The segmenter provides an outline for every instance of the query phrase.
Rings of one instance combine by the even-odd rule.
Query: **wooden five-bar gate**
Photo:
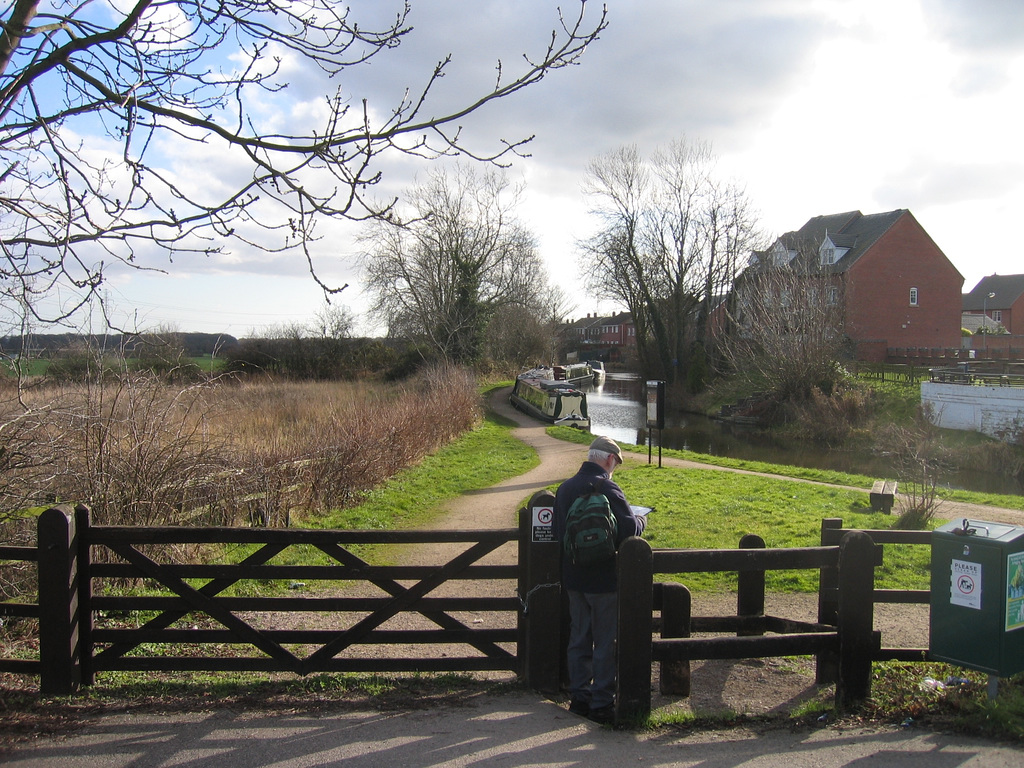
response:
[[[38,604],[0,604],[0,614],[39,617],[39,661],[0,659],[0,671],[38,674],[43,694],[66,694],[93,683],[96,673],[113,670],[159,671],[354,672],[399,671],[510,671],[535,690],[557,692],[563,680],[566,615],[559,582],[560,547],[551,535],[552,494],[537,493],[520,513],[518,530],[351,531],[296,529],[95,526],[87,508],[54,507],[40,516],[36,548],[0,547],[0,559],[38,560]],[[837,704],[850,706],[870,695],[870,662],[883,658],[925,658],[925,649],[885,655],[872,628],[873,603],[886,598],[873,588],[873,571],[881,552],[869,533],[841,530],[841,521],[826,520],[820,547],[767,549],[758,537],[745,537],[737,550],[653,550],[642,538],[627,539],[619,553],[620,584],[617,719],[636,719],[650,711],[653,662],[660,662],[662,691],[684,696],[689,692],[689,660],[804,655],[818,658],[818,682],[836,682]],[[812,568],[821,572],[817,623],[764,615],[765,570]],[[738,615],[729,617],[691,617],[689,591],[679,582],[656,583],[654,574],[682,574],[703,571],[731,571],[739,573]],[[234,562],[179,562],[184,547],[238,552]],[[438,561],[429,565],[405,564],[399,548],[410,545],[430,546]],[[289,565],[288,550],[294,546],[317,550],[325,564]],[[375,566],[365,556],[365,547],[387,546],[397,564]],[[256,581],[302,589],[255,596],[244,585]],[[388,623],[400,614],[414,616],[420,625],[393,629]],[[383,643],[393,647],[383,658],[373,651]],[[514,541],[518,553],[494,554]],[[111,621],[119,617],[147,617],[133,622]],[[129,591],[109,588],[117,584],[135,585]],[[897,599],[922,602],[917,593]]]
[[[512,589],[507,596],[433,595],[444,583],[468,580],[515,580],[518,570],[514,564],[482,564],[478,561],[518,537],[517,529],[468,531],[333,531],[302,529],[91,526],[88,509],[80,507],[72,514],[58,508],[42,514],[38,528],[39,574],[40,689],[45,693],[66,693],[93,682],[95,673],[112,670],[216,670],[309,673],[324,672],[517,670],[515,621],[496,627],[477,627],[459,618],[462,613],[499,612],[514,616],[520,605]],[[436,565],[373,565],[358,554],[361,547],[414,545],[455,549],[448,559]],[[437,643],[466,645],[477,651],[472,655],[442,654],[384,658],[344,655],[347,649],[385,644],[418,647]],[[167,557],[168,552],[207,545],[242,553],[238,562],[181,564]],[[300,587],[305,593],[295,596],[248,596],[240,586],[252,581]],[[322,566],[281,564],[291,547],[314,548],[331,562]],[[95,594],[94,583],[140,583],[157,594]],[[398,614],[410,612],[422,617],[431,628],[389,629],[381,627]],[[316,582],[373,584],[373,595],[350,596],[352,589],[324,590],[306,588]],[[137,626],[95,622],[98,615],[150,617]],[[174,652],[197,645],[209,649],[205,655]],[[295,626],[296,620],[313,615],[315,628]],[[258,655],[238,655],[238,647],[258,650]],[[362,614],[354,623],[344,618]]]

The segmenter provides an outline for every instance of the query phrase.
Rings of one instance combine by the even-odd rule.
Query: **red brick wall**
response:
[[[885,363],[888,357],[888,348],[884,341],[864,341],[858,342],[855,346],[855,355],[857,360],[866,362]]]
[[[1002,325],[1013,335],[1024,335],[1024,322],[1020,319],[1024,318],[1024,296],[1021,296],[1011,307],[1002,311]]]
[[[906,213],[848,270],[846,294],[846,329],[853,342],[884,341],[887,347],[958,347],[960,343],[962,277],[911,214]],[[918,306],[910,306],[910,287],[918,288]]]

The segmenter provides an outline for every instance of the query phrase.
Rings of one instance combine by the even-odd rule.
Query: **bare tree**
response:
[[[406,221],[396,215],[373,223],[364,237],[370,249],[364,261],[366,285],[375,299],[370,311],[388,324],[390,334],[422,342],[442,359],[462,363],[474,363],[481,354],[487,327],[498,308],[511,305],[529,307],[546,280],[533,237],[514,216],[520,190],[511,186],[504,174],[494,168],[480,175],[472,167],[462,165],[449,172],[441,167],[408,195],[412,210]]]
[[[552,335],[550,327],[539,318],[536,313],[521,305],[508,305],[498,309],[487,328],[485,350],[488,358],[496,365],[510,373],[517,373],[524,369],[543,362],[554,360],[550,350]]]
[[[841,365],[846,338],[843,332],[844,287],[841,276],[816,268],[814,258],[795,258],[792,263],[775,263],[769,255],[746,269],[737,281],[732,318],[736,326],[728,346],[728,355],[735,369],[769,389],[780,400],[805,401],[815,389],[829,397],[844,375]]]
[[[324,339],[343,339],[351,337],[355,322],[354,316],[348,308],[325,301],[315,314],[311,323],[311,329],[315,336]]]
[[[482,92],[465,94],[461,105],[437,111],[432,90],[452,68],[452,56],[444,57],[394,104],[373,104],[348,89],[370,63],[394,53],[411,32],[409,0],[399,4],[392,21],[372,30],[350,18],[350,5],[329,0],[128,0],[120,4],[80,0],[46,4],[36,0],[9,0],[0,14],[0,245],[0,300],[15,301],[59,293],[66,302],[40,319],[64,320],[97,294],[111,261],[137,268],[147,252],[213,254],[233,243],[272,252],[295,251],[304,256],[313,277],[327,292],[343,290],[320,281],[309,249],[318,223],[331,218],[362,220],[389,217],[394,201],[375,202],[368,193],[382,180],[380,156],[400,154],[429,158],[454,154],[499,164],[520,153],[530,138],[502,140],[493,150],[474,149],[463,135],[461,121],[485,105],[524,90],[558,69],[576,63],[605,26],[605,10],[586,22],[582,0],[574,17],[559,16],[546,47],[511,68],[498,63],[494,82]],[[278,105],[319,75],[335,81],[318,109],[282,129]],[[175,168],[175,159],[199,148],[214,150],[224,168],[211,171],[205,186],[190,178],[204,168]],[[309,71],[316,73],[293,86],[288,78]]]
[[[637,331],[638,353],[646,373],[674,381],[688,362],[691,344],[709,347],[712,337],[709,319],[717,298],[727,292],[736,274],[739,255],[748,251],[756,237],[755,222],[744,192],[733,183],[719,181],[714,171],[715,157],[708,143],[678,140],[655,152],[650,159],[643,158],[635,147],[624,147],[590,162],[584,189],[594,204],[592,212],[600,222],[599,232],[581,244],[590,288],[625,305],[632,314]]]

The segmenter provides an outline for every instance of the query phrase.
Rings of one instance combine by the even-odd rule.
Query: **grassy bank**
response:
[[[731,458],[671,449],[662,449],[660,455],[719,467],[737,469],[849,487],[868,490],[877,478],[850,473]],[[942,491],[942,498],[954,501],[1024,511],[1024,496],[986,493],[949,489]],[[586,444],[593,436],[567,427],[550,427],[548,433],[561,440]],[[647,458],[648,447],[622,444],[623,449]]]

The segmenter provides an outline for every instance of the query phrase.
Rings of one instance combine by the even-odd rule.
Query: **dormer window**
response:
[[[772,263],[776,266],[783,266],[789,264],[795,256],[796,252],[786,248],[780,240],[772,246],[771,253],[771,257]]]
[[[836,260],[836,248],[831,238],[826,237],[819,249],[820,265],[825,266],[834,264]]]

